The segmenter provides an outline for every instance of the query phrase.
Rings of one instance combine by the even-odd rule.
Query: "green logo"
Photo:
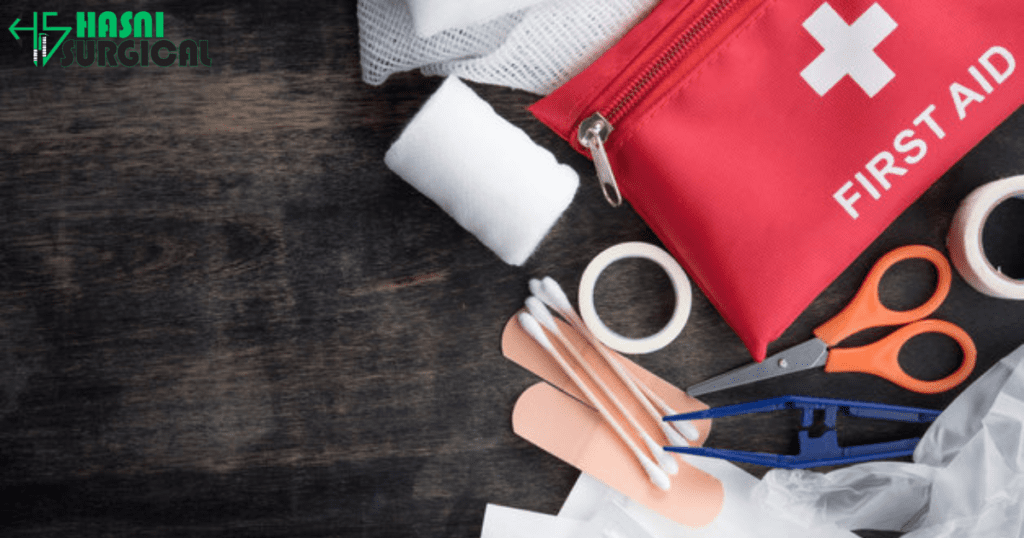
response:
[[[94,12],[76,12],[76,39],[66,40],[73,27],[51,26],[50,19],[56,17],[58,12],[41,12],[42,27],[38,11],[32,13],[32,26],[18,26],[22,20],[17,18],[8,29],[17,41],[21,41],[28,31],[32,31],[33,61],[36,66],[45,66],[56,52],[60,52],[60,65],[67,68],[75,64],[82,67],[97,66],[117,67],[155,66],[168,67],[173,65],[186,66],[211,66],[207,40],[185,39],[176,44],[164,38],[164,12],[125,12],[118,15],[113,12],[107,11],[98,14]],[[54,44],[49,41],[50,32],[63,31]]]
[[[39,32],[38,18],[39,12],[33,12],[32,17],[32,27],[18,27],[17,25],[21,22],[20,18],[15,20],[13,24],[9,27],[9,30],[16,40],[20,41],[22,37],[18,35],[18,31],[32,31],[33,54],[33,61],[35,65],[40,66],[40,55],[42,60],[42,65],[46,65],[55,52],[65,40],[72,28],[70,27],[50,26],[48,19],[57,15],[57,12],[42,12],[42,28],[43,32]],[[48,36],[47,31],[55,31],[63,29],[63,33],[52,49],[48,50]]]

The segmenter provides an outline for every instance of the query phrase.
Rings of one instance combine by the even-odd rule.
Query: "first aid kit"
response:
[[[767,346],[916,198],[1024,101],[1024,76],[1016,66],[1024,56],[1024,3],[977,0],[898,1],[887,0],[664,0],[641,22],[583,72],[531,107],[532,113],[595,163],[601,186],[612,205],[628,201],[736,331],[756,360],[764,360]]]

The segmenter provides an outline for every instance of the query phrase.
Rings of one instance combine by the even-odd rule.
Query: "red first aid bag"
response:
[[[767,347],[910,203],[1024,101],[1024,27],[1024,0],[663,0],[648,16],[586,70],[531,107],[533,114],[595,162],[606,195],[613,203],[621,192],[688,272],[758,360],[764,359]]]

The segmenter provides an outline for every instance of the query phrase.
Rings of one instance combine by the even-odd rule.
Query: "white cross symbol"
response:
[[[874,48],[897,27],[896,23],[876,2],[852,24],[848,25],[826,1],[802,25],[825,50],[800,73],[801,77],[822,97],[847,74],[859,85],[868,96],[873,97],[896,75],[875,52]]]

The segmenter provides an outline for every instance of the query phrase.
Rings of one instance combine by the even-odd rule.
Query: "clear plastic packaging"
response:
[[[876,462],[852,466],[825,474],[805,471],[771,470],[755,489],[754,498],[760,499],[768,511],[811,524],[834,524],[847,529],[893,530],[907,532],[904,538],[947,537],[968,538],[1024,536],[1024,511],[1020,508],[1024,493],[1024,349],[1023,345],[995,365],[954,400],[923,436],[914,453],[914,463]]]

